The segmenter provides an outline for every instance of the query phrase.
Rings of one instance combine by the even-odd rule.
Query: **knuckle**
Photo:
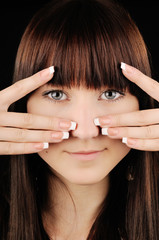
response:
[[[155,91],[156,91],[156,90],[159,86],[158,82],[154,80],[151,79],[150,88],[151,89]]]
[[[6,99],[2,97],[2,99],[0,96],[0,112],[3,113],[1,112],[6,112],[7,111],[9,106],[10,106],[10,102],[9,104],[7,99],[6,101]]]
[[[139,69],[133,68],[132,67],[132,72],[134,76],[135,74],[136,78],[140,78],[142,74],[141,71],[137,70]]]
[[[10,142],[9,142],[5,144],[4,150],[5,154],[14,154],[15,152],[15,148],[14,148],[12,143]]]
[[[121,116],[117,115],[116,114],[114,121],[115,119],[115,125],[117,126],[121,126],[122,124]]]
[[[17,81],[17,82],[12,85],[12,86],[16,91],[17,92],[23,92],[24,90],[24,88],[22,84],[21,85],[21,81]]]
[[[48,128],[51,129],[55,130],[57,127],[56,121],[55,118],[49,118],[48,121]]]
[[[24,154],[30,152],[29,144],[25,143],[22,143],[22,146],[21,146],[23,150],[22,151]]]
[[[34,78],[38,79],[42,77],[42,71],[41,71],[39,72],[38,72],[33,75],[32,76],[33,80]]]
[[[126,136],[131,137],[132,135],[132,133],[131,128],[127,127],[128,128],[123,128],[124,136]]]
[[[152,150],[157,151],[159,151],[159,140],[157,140],[159,139],[155,140],[155,144],[153,145],[154,149]]]
[[[153,135],[152,127],[151,126],[147,126],[146,128],[145,137],[147,138],[151,138]]]
[[[140,140],[140,146],[143,151],[146,147],[146,141],[144,140]]]
[[[25,140],[26,136],[26,130],[17,129],[16,132],[16,140],[21,141],[19,142],[23,142]]]
[[[32,115],[27,113],[28,114],[24,114],[23,121],[23,126],[26,127],[31,127],[31,126],[33,122],[33,116]]]
[[[37,141],[49,142],[47,141],[50,140],[48,134],[48,132],[46,131],[41,131],[37,132],[37,138],[36,136]]]
[[[135,118],[139,126],[142,125],[144,125],[145,121],[145,115],[144,111],[140,111],[138,114],[137,112]]]
[[[4,113],[2,111],[0,114],[0,126],[3,126],[5,121],[5,117],[6,117]]]

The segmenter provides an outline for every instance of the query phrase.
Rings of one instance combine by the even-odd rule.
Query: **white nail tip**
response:
[[[99,119],[100,118],[95,118],[94,120],[94,124],[97,126],[100,126]]]
[[[55,72],[54,66],[50,66],[52,67],[49,67],[50,73],[51,74]]]
[[[76,128],[76,124],[77,126],[76,122],[71,122],[71,126],[69,130],[75,130]]]
[[[69,137],[69,132],[63,132],[63,136],[62,139],[68,139]]]
[[[108,128],[102,128],[102,135],[108,135]]]
[[[126,64],[122,62],[121,63],[121,69],[126,70]]]
[[[43,149],[48,149],[49,147],[49,143],[45,142],[44,144],[43,142]]]
[[[122,138],[122,143],[128,144],[127,143],[127,138],[125,137]]]

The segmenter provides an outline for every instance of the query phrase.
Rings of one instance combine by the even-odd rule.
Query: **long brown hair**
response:
[[[123,61],[139,69],[148,76],[152,76],[146,46],[138,29],[126,11],[115,2],[108,0],[54,0],[36,14],[28,26],[22,38],[18,51],[15,65],[14,82],[29,76],[42,69],[51,65],[56,66],[56,72],[54,78],[54,83],[58,83],[58,85],[71,87],[83,84],[88,88],[100,88],[103,86],[107,86],[122,90],[128,88],[131,93],[137,97],[139,101],[140,109],[147,109],[154,108],[154,100],[134,84],[127,80],[122,74],[120,68],[120,62]],[[106,239],[115,240],[121,239],[136,240],[155,240],[159,239],[159,219],[158,184],[158,152],[148,152],[131,150],[129,154],[114,168],[110,174],[110,191],[103,204],[102,210],[93,225],[88,236],[87,240],[102,240]],[[48,240],[49,238],[43,226],[41,214],[48,196],[48,177],[50,173],[48,166],[36,153],[32,155],[26,155],[12,156],[11,159],[4,159],[5,164],[2,169],[3,174],[0,179],[0,186],[1,190],[0,199],[0,239],[5,240]],[[14,111],[21,112],[26,112],[26,106],[27,96],[14,104]],[[129,168],[133,169],[133,181],[128,182],[126,178],[126,174]]]

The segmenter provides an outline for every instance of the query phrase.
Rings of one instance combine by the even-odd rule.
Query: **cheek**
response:
[[[28,100],[27,105],[27,112],[30,113],[40,115],[48,116],[52,116],[61,118],[65,118],[68,117],[69,119],[69,113],[68,106],[65,104],[62,105],[62,106],[58,103],[55,104],[48,100],[45,100],[40,97],[35,95],[36,96],[32,95]]]
[[[133,95],[129,95],[127,100],[123,106],[121,106],[120,111],[123,112],[131,112],[139,110],[139,103],[138,99],[134,96]]]
[[[39,99],[36,95],[34,96],[35,95],[31,96],[28,100],[27,105],[27,112],[30,113],[41,115],[51,116],[52,114],[52,116],[56,114],[55,109],[56,108],[52,108],[50,103],[45,101],[42,101],[40,97]]]
[[[102,109],[102,115],[107,114],[115,114],[126,113],[135,111],[139,110],[139,104],[138,100],[135,96],[128,94],[128,97],[127,95],[126,100],[122,99],[116,102],[117,103],[108,104],[104,107]]]

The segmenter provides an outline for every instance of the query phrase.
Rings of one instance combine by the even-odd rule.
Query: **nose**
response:
[[[72,136],[77,137],[81,139],[88,139],[96,137],[99,135],[99,127],[95,126],[94,121],[95,117],[96,117],[92,110],[85,109],[87,108],[81,109],[80,107],[80,110],[75,112],[74,119],[74,120],[77,124],[77,126],[76,130],[72,131]]]

